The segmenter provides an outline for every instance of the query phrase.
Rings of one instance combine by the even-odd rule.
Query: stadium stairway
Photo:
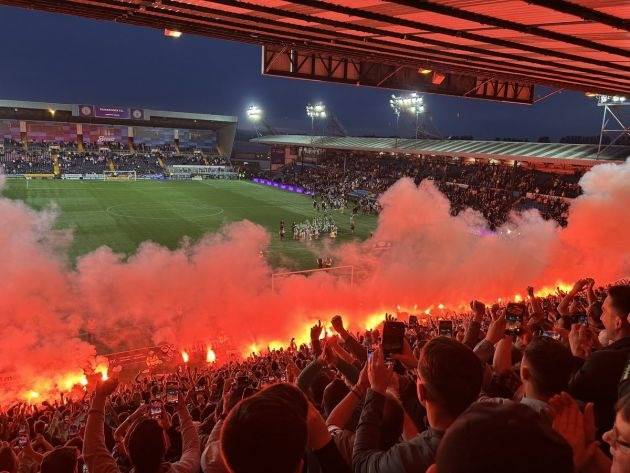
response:
[[[159,156],[157,156],[157,160],[159,164],[162,169],[166,170],[166,166],[163,158]]]
[[[116,170],[115,165],[111,158],[108,158],[107,161],[107,166],[110,171],[114,171]]]
[[[61,175],[61,169],[59,161],[58,155],[52,155],[53,173],[55,177],[59,178]]]

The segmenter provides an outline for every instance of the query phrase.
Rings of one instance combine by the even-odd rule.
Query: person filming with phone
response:
[[[135,473],[198,473],[200,466],[200,447],[198,433],[187,407],[185,398],[180,394],[176,410],[180,418],[183,441],[182,454],[178,462],[170,463],[164,462],[167,447],[166,432],[157,419],[162,415],[160,403],[154,401],[150,403],[148,415],[138,415],[125,437],[125,447]],[[90,473],[121,473],[114,459],[106,447],[104,435],[104,412],[106,399],[116,390],[118,382],[114,377],[100,383],[97,388],[88,414],[84,444],[83,457]]]

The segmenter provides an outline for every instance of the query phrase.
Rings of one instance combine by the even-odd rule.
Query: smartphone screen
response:
[[[151,401],[150,406],[150,417],[157,419],[161,418],[162,414],[162,401],[158,400],[159,399],[155,399]]]
[[[418,325],[418,320],[417,316],[413,315],[410,315],[408,324],[413,327]]]
[[[405,325],[401,322],[391,322],[389,321],[384,323],[383,330],[382,344],[384,357],[387,358],[390,354],[397,353],[402,353],[405,330]]]
[[[440,320],[439,323],[438,328],[439,336],[452,337],[453,335],[453,322],[450,320]]]
[[[588,318],[587,314],[578,314],[576,318],[578,324],[586,326],[588,326]]]
[[[171,404],[176,404],[178,401],[178,388],[176,383],[167,383],[165,391],[166,395],[166,403]]]
[[[375,351],[371,348],[368,348],[367,351],[367,359],[369,360],[371,359],[374,352]]]
[[[521,333],[521,329],[525,313],[525,308],[522,304],[516,303],[509,303],[506,308],[506,326],[505,335],[518,335]]]
[[[543,337],[551,338],[555,340],[560,340],[561,336],[559,333],[552,331],[543,331],[542,334]]]

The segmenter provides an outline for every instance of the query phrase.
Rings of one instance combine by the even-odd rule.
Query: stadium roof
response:
[[[103,125],[163,128],[168,129],[214,130],[217,137],[217,147],[222,156],[231,156],[237,123],[237,117],[230,116],[155,110],[135,107],[106,106],[91,104],[68,104],[24,101],[0,100],[0,120],[14,120],[68,123],[89,123]]]
[[[275,136],[266,136],[250,140],[257,143],[282,146],[300,146],[327,149],[372,152],[416,154],[424,154],[459,157],[508,160],[553,162],[559,160],[576,164],[589,165],[604,161],[620,162],[630,158],[630,146],[610,146],[603,150],[601,156],[597,156],[597,145],[581,144],[546,143],[457,140],[404,139],[367,137],[342,137],[295,135],[279,135]]]
[[[630,94],[630,3],[626,0],[398,0],[390,1],[366,0],[154,0],[0,0],[4,4],[159,28],[167,28],[202,35],[283,48],[275,52],[290,50],[334,53],[342,57],[359,58],[410,69],[418,75],[422,69],[484,78],[483,83],[497,78],[607,94]],[[386,86],[389,79],[399,73],[397,69],[383,76],[373,85]],[[439,76],[428,81],[429,85],[441,84]],[[319,80],[335,80],[334,73],[329,70],[329,77]],[[350,83],[350,77],[337,79]]]
[[[124,124],[171,128],[184,128],[215,129],[237,124],[237,117],[218,115],[154,110],[135,107],[104,106],[89,104],[69,104],[26,101],[0,100],[0,118],[7,118],[31,120],[62,121]],[[138,116],[133,115],[133,111],[139,111]],[[98,111],[105,112],[99,115]]]

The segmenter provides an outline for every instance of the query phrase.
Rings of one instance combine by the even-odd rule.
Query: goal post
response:
[[[343,280],[352,287],[354,286],[355,278],[355,269],[353,265],[346,265],[342,266],[336,266],[307,270],[271,273],[271,288],[273,290],[284,280],[292,276],[297,275],[309,276],[318,273],[326,273],[333,276],[338,280]]]
[[[108,170],[104,170],[103,173],[103,179],[109,181],[133,181],[137,180],[137,174],[135,170],[127,171],[129,170],[113,170],[115,171]]]

